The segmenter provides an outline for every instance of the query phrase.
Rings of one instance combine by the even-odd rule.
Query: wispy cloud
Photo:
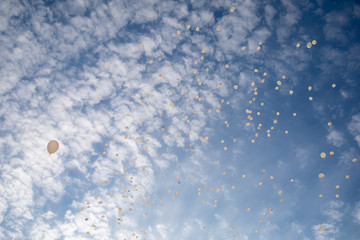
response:
[[[339,231],[339,228],[332,224],[325,223],[317,225],[316,225],[312,227],[312,230],[314,234],[316,240],[332,240],[336,239],[336,235]]]
[[[269,212],[270,205],[277,213],[289,211],[289,206],[305,204],[300,196],[290,196],[290,192],[311,185],[303,177],[317,148],[302,145],[305,138],[290,117],[294,107],[310,109],[302,102],[305,83],[310,74],[313,57],[316,52],[306,48],[303,43],[309,37],[302,19],[313,9],[314,4],[296,3],[286,0],[278,2],[248,1],[235,2],[223,1],[196,1],[180,3],[176,1],[144,1],[129,3],[120,0],[104,1],[86,1],[78,0],[49,2],[1,1],[0,6],[0,123],[0,239],[54,239],[58,238],[81,239],[118,239],[142,237],[149,239],[216,239],[236,235],[243,239],[252,239],[255,234],[265,240],[267,235],[275,236],[286,219]],[[356,46],[347,52],[326,44],[322,49],[322,71],[332,75],[334,66],[356,69],[358,59]],[[313,231],[317,239],[333,238],[340,230],[334,225],[345,217],[341,210],[345,204],[333,201],[320,210],[329,222],[321,225],[326,229],[325,233],[314,226]],[[324,34],[328,40],[347,42],[337,35],[352,20],[341,11],[325,14]],[[321,140],[342,149],[348,142],[343,132],[332,128]],[[360,147],[360,114],[352,116],[348,128]],[[348,100],[355,97],[356,81],[348,78],[339,94]],[[293,232],[305,237],[306,227],[302,218],[288,226]],[[61,145],[57,153],[50,156],[46,151],[46,145],[50,139],[57,139]],[[273,89],[283,74],[288,75],[278,92]],[[297,88],[294,97],[298,97],[295,103],[289,97],[289,89]],[[324,103],[319,103],[325,116],[328,106]],[[291,134],[284,136],[284,129],[292,128]],[[279,187],[289,194],[279,196]],[[299,114],[306,123],[311,117]],[[358,205],[353,218],[358,222]],[[320,87],[315,86],[313,91],[320,95]],[[301,42],[301,48],[294,47],[297,41]],[[299,161],[294,165],[293,156]],[[247,205],[254,205],[248,212]],[[358,15],[354,6],[354,17]]]
[[[344,205],[344,201],[337,201],[333,200],[325,204],[322,209],[322,214],[328,217],[328,222],[326,223],[318,224],[313,226],[312,229],[314,235],[316,240],[331,239],[336,239],[337,234],[340,232],[340,227],[339,229],[338,223],[341,222],[343,214],[341,210],[341,209]]]
[[[158,224],[157,226],[156,224],[156,229],[157,231],[160,235],[162,239],[168,239],[167,230],[166,232],[167,228],[164,224]]]
[[[326,24],[324,28],[324,32],[327,40],[330,40],[343,43],[343,44],[347,42],[349,40],[347,40],[345,32],[343,32],[342,28],[348,24],[350,20],[348,14],[345,14],[338,11],[334,11],[325,15]]]
[[[351,117],[351,121],[348,126],[348,128],[350,132],[354,137],[355,140],[358,144],[360,147],[360,114],[356,114]]]
[[[345,142],[345,138],[344,138],[342,133],[338,131],[334,130],[336,129],[331,129],[329,133],[326,137],[328,143],[333,145],[337,147],[338,147],[342,146]]]
[[[360,224],[360,202],[357,202],[355,205],[355,206],[352,213],[354,221],[359,224]]]

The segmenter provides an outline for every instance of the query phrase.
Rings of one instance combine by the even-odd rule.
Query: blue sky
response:
[[[230,240],[269,239],[319,240],[332,239],[358,239],[360,235],[360,98],[359,94],[360,54],[360,4],[356,1],[252,1],[248,0],[230,1],[84,1],[23,1],[3,0],[0,4],[0,239],[172,239],[226,239]],[[60,148],[50,156],[46,147],[49,140],[58,140]]]

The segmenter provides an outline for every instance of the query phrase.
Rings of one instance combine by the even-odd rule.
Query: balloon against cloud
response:
[[[0,131],[1,137],[0,238],[9,239],[246,239],[354,239],[359,235],[358,198],[360,134],[358,69],[359,55],[359,5],[345,3],[273,1],[237,1],[230,3],[219,1],[142,1],[134,3],[114,0],[110,1],[61,1],[32,3],[3,0],[0,23],[1,39]]]
[[[59,146],[59,144],[56,140],[52,140],[48,143],[47,147],[47,151],[48,149],[49,154],[53,154],[54,153],[58,150]]]

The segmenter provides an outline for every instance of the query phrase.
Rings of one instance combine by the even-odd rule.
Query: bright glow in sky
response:
[[[360,6],[358,1],[292,0],[267,1],[253,0],[140,1],[100,0],[37,1],[1,0],[0,8],[0,239],[67,239],[174,240],[317,239],[357,239],[360,235],[360,82]],[[47,143],[52,140],[59,141],[59,150],[51,155],[47,152]]]

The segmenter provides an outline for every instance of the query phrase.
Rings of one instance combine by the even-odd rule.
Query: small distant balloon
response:
[[[48,143],[47,147],[47,151],[48,149],[49,154],[53,154],[54,153],[58,150],[59,146],[59,144],[56,140],[52,140]]]

